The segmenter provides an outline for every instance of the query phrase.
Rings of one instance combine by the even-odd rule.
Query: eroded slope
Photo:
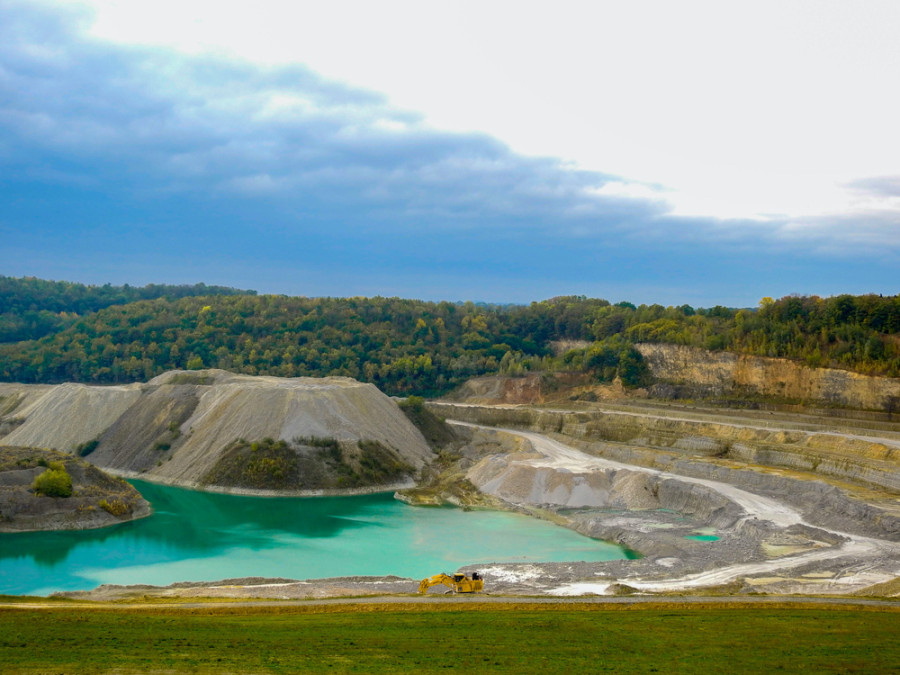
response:
[[[15,406],[16,426],[3,441],[84,453],[93,464],[119,472],[186,486],[259,488],[285,491],[387,485],[410,479],[433,455],[421,433],[408,421],[395,402],[370,385],[347,378],[285,378],[244,376],[216,370],[165,373],[147,383],[117,387],[90,387],[82,385],[60,385],[29,397],[28,405]],[[226,481],[234,473],[222,470],[222,458],[239,446],[270,441],[288,444],[299,459],[310,459],[308,449],[318,443],[337,444],[339,457],[335,460],[347,478],[341,485],[328,469],[327,457],[322,456],[323,480],[315,485],[306,474],[293,485],[263,481],[258,484],[215,482],[220,477]],[[389,463],[403,470],[384,473],[370,469],[373,464]],[[10,389],[8,396],[20,394]]]

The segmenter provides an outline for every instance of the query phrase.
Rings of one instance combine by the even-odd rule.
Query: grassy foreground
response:
[[[781,672],[900,673],[900,612],[893,609],[842,608],[685,606],[674,604],[645,606],[561,605],[388,605],[174,608],[0,608],[0,673],[158,673],[435,672],[453,668],[467,672],[502,671],[519,673],[582,672],[754,673]]]

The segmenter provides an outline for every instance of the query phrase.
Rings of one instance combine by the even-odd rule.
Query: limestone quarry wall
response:
[[[185,485],[194,485],[214,466],[229,445],[240,439],[253,442],[266,438],[289,441],[299,437],[315,437],[348,441],[377,441],[397,452],[404,462],[417,470],[434,456],[423,437],[392,400],[372,385],[345,378],[285,378],[244,376],[216,370],[165,373],[147,383],[116,387],[103,387],[69,384],[33,389],[26,385],[3,385],[4,400],[18,402],[0,421],[15,419],[5,435],[0,430],[0,444],[49,448],[71,452],[80,444],[97,440],[97,447],[87,458],[100,467]]]
[[[675,456],[702,456],[812,472],[900,492],[900,447],[860,438],[851,438],[834,434],[679,419],[604,410],[571,412],[536,409],[527,407],[462,405],[442,403],[429,403],[429,408],[442,417],[483,425],[561,434],[570,439],[589,442],[610,442],[634,448],[663,449]]]
[[[885,410],[900,408],[900,379],[867,376],[836,369],[810,368],[786,359],[767,358],[723,352],[713,352],[697,348],[670,344],[645,344],[636,345],[637,350],[642,354],[654,378],[664,383],[677,386],[673,393],[680,387],[682,396],[713,396],[735,394],[749,394],[806,401],[817,401],[862,409]],[[666,394],[666,387],[657,385],[651,393]]]
[[[592,380],[589,374],[576,372],[556,372],[552,373],[531,373],[520,376],[508,376],[490,375],[469,379],[444,400],[484,404],[534,404],[557,400],[567,400],[581,391],[591,391],[596,398],[620,398],[626,396],[620,382],[609,385],[600,384]]]

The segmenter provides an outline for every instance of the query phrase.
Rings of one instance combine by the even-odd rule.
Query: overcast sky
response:
[[[763,295],[900,292],[900,39],[900,2],[724,2],[298,2],[225,3],[202,0],[0,0],[0,274],[104,283],[215,283],[296,295],[394,295],[431,299],[525,302],[566,294],[665,304],[754,306]]]

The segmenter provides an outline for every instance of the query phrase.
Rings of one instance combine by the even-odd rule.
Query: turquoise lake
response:
[[[46,594],[63,590],[88,590],[105,583],[165,585],[179,581],[200,581],[255,576],[299,579],[357,575],[394,575],[421,578],[439,572],[453,572],[461,565],[493,562],[598,561],[632,557],[625,549],[585,537],[564,528],[517,514],[489,511],[469,511],[448,507],[412,507],[395,500],[390,493],[348,497],[284,498],[244,497],[201,492],[133,481],[138,490],[153,504],[154,514],[149,518],[95,531],[0,534],[0,594]]]

